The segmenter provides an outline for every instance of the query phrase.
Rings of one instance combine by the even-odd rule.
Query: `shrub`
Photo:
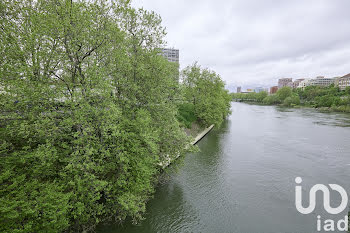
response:
[[[289,106],[287,107],[291,106],[298,105],[300,104],[300,100],[299,96],[295,95],[288,97],[284,100],[283,105],[285,106]]]
[[[271,105],[275,104],[279,104],[280,102],[279,98],[275,95],[271,95],[269,96],[268,96],[263,99],[263,103],[266,104]]]
[[[289,87],[282,87],[282,88],[278,90],[276,94],[279,100],[282,102],[288,97],[292,96],[292,89]]]
[[[185,103],[178,106],[178,111],[177,118],[186,128],[190,128],[192,124],[192,123],[196,121],[195,109],[193,104],[189,103]]]

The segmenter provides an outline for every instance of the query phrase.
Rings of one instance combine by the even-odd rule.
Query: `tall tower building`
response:
[[[162,52],[163,57],[164,57],[170,62],[174,62],[179,63],[179,51],[178,49],[164,48],[163,47]]]
[[[179,55],[179,50],[177,49],[166,48],[162,48],[161,51],[161,55],[165,58],[170,62],[175,63],[177,66],[177,71],[174,77],[177,81],[178,83],[180,79],[180,72]]]

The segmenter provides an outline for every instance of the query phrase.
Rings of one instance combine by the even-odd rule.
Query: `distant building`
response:
[[[163,47],[162,52],[163,57],[164,57],[170,62],[174,62],[179,63],[179,51],[178,49],[164,48]]]
[[[178,49],[164,48],[163,49],[162,47],[160,56],[161,55],[165,58],[170,62],[176,63],[178,65],[178,69],[174,77],[179,83],[180,73],[179,56],[179,51]]]
[[[308,85],[311,86],[321,86],[326,87],[332,85],[330,84],[335,84],[335,78],[326,78],[323,76],[319,76],[317,77],[315,78],[317,79],[313,79],[309,80]]]
[[[259,93],[264,91],[264,88],[262,87],[256,87],[255,90],[256,93]]]
[[[283,79],[279,79],[278,82],[278,88],[282,88],[283,87],[292,85],[292,78],[281,78]]]
[[[241,87],[237,87],[237,93],[241,93],[242,92],[242,88]]]
[[[294,89],[299,87],[299,84],[306,79],[296,79],[293,83],[292,89],[293,87]]]
[[[307,79],[304,79],[306,80],[301,81],[298,86],[298,88],[302,88],[303,89],[307,86],[309,86],[309,81],[311,80]]]
[[[270,88],[270,94],[274,94],[277,93],[278,89],[278,86],[274,86]]]
[[[314,79],[306,79],[300,82],[298,86],[298,88],[302,88],[303,89],[308,86],[317,86],[326,87],[336,83],[337,78],[326,78],[323,76],[319,76]]]
[[[344,90],[347,88],[345,87],[350,87],[350,73],[342,77],[338,78],[336,82],[337,86],[339,86],[340,90]]]
[[[255,92],[255,90],[253,89],[247,89],[247,92],[252,93],[250,92]]]

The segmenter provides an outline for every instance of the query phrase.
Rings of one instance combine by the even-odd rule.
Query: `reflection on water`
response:
[[[169,181],[158,188],[153,199],[148,203],[144,221],[138,226],[134,226],[127,222],[124,226],[108,226],[100,227],[98,232],[114,233],[125,232],[131,233],[136,232],[162,233],[171,232],[198,232],[219,233],[226,232],[249,233],[305,233],[316,232],[316,214],[304,215],[299,214],[294,206],[294,179],[298,176],[303,177],[303,184],[306,190],[316,183],[328,184],[333,183],[341,185],[350,193],[350,131],[348,127],[350,123],[350,115],[337,113],[321,113],[311,109],[288,109],[269,106],[257,106],[238,103],[232,103],[232,114],[224,125],[219,129],[213,131],[199,143],[201,151],[197,153],[189,154],[185,159],[184,165],[176,173],[172,173]],[[335,216],[331,216],[323,211],[322,205],[318,205],[316,209],[317,214],[321,214],[323,218],[340,219],[345,213]],[[341,201],[337,195],[332,195],[332,204],[336,205]]]

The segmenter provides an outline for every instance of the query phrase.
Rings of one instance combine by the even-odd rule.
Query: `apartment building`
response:
[[[270,88],[270,94],[274,94],[277,93],[278,89],[278,86],[274,86]]]
[[[303,89],[307,86],[309,86],[309,81],[311,80],[307,79],[304,79],[306,80],[301,81],[298,86],[298,88],[302,88]]]
[[[330,85],[335,83],[335,78],[326,78],[323,76],[319,76],[314,79],[309,80],[309,83],[307,83],[311,86],[312,85],[317,86],[321,86],[325,87],[330,86]]]
[[[179,63],[179,51],[178,49],[164,48],[163,47],[162,52],[163,57],[164,57],[170,62],[174,62]]]
[[[337,79],[336,84],[337,85],[338,85],[341,90],[345,90],[347,88],[345,87],[350,87],[350,73],[346,75]]]
[[[300,83],[306,79],[300,78],[302,79],[296,79],[293,83],[292,88],[298,88]]]
[[[283,79],[279,79],[278,82],[278,88],[282,88],[283,87],[292,85],[292,78],[281,78]]]

